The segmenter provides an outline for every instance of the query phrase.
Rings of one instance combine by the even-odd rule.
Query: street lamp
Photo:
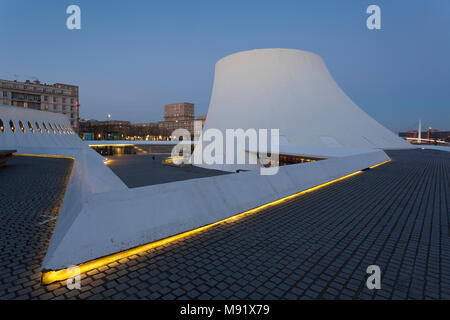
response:
[[[111,116],[111,114],[107,114],[108,121],[107,124],[106,140],[110,140],[110,131],[109,133],[110,127],[110,121],[109,123]]]

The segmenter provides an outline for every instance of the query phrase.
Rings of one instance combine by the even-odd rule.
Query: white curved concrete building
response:
[[[363,111],[341,90],[328,71],[323,59],[314,53],[290,49],[260,49],[236,53],[223,58],[216,63],[213,91],[204,130],[212,128],[219,129],[225,136],[225,130],[241,128],[245,130],[250,128],[261,129],[279,128],[280,132],[281,153],[285,148],[299,150],[304,147],[317,153],[325,152],[325,157],[328,152],[324,150],[331,148],[367,148],[390,149],[412,148],[409,144],[373,119]],[[217,165],[213,168],[231,171],[237,166]]]
[[[43,281],[47,283],[64,279],[72,275],[70,266],[78,265],[83,272],[146,250],[151,247],[193,232],[198,232],[230,218],[235,218],[301,195],[305,191],[360,173],[364,170],[388,162],[389,158],[381,148],[413,148],[365,114],[341,91],[329,74],[321,58],[316,55],[298,50],[269,49],[244,52],[226,57],[217,63],[213,93],[205,129],[214,128],[221,130],[237,128],[279,128],[283,144],[280,148],[280,154],[313,156],[324,160],[283,166],[273,175],[262,175],[256,170],[248,172],[181,181],[129,189],[103,162],[102,157],[80,140],[71,130],[67,119],[58,114],[15,107],[0,106],[0,117],[3,123],[0,129],[0,149],[14,149],[26,156],[63,156],[73,158],[73,167],[55,229],[42,268],[45,273]],[[218,169],[234,171],[233,165],[219,165]],[[245,149],[251,155],[255,150]]]
[[[62,114],[11,106],[1,106],[0,113],[0,145],[4,148],[20,148],[19,152],[25,152],[24,148],[80,148],[84,144],[72,129],[68,118]]]

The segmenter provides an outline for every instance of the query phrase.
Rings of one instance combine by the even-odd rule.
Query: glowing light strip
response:
[[[74,160],[76,158],[71,156],[57,155],[45,155],[33,154],[29,154],[15,153],[12,155],[16,156],[33,157],[53,158],[63,158],[70,159]]]
[[[358,171],[342,177],[319,185],[280,199],[274,201],[249,210],[235,215],[217,222],[188,231],[146,244],[129,249],[113,254],[85,262],[77,266],[81,274],[108,264],[149,250],[153,248],[167,244],[187,237],[209,229],[220,224],[238,220],[246,216],[260,211],[266,208],[272,207],[297,197],[324,187],[334,183],[362,173],[364,171]],[[42,284],[48,284],[67,279],[76,275],[76,268],[69,268],[56,271],[48,271],[43,273],[42,278]],[[392,160],[389,160],[371,167],[369,168],[371,169],[382,165]]]
[[[115,147],[119,147],[134,146],[134,144],[89,144],[88,146],[92,148],[93,147],[109,147],[107,146]]]
[[[392,161],[393,160],[388,160],[386,161],[381,163],[373,166],[371,167],[368,168],[371,169],[372,169],[387,163]]]
[[[46,155],[32,154],[28,154],[14,153],[13,155],[17,156],[34,157],[53,158],[62,158],[75,160],[75,157],[70,156],[58,155]],[[107,158],[102,162],[106,165],[109,164],[112,160]]]

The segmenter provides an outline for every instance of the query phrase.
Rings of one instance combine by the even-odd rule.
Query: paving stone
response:
[[[71,160],[63,159],[16,157],[0,170],[0,220],[9,222],[0,224],[0,299],[49,299],[64,298],[95,299],[247,299],[450,299],[450,245],[448,207],[450,200],[450,157],[444,152],[417,149],[387,152],[394,161],[325,187],[239,220],[214,227],[193,237],[172,243],[83,274],[81,290],[68,291],[60,282],[46,287],[40,284],[40,269],[56,220],[44,221],[57,216],[71,166]],[[382,270],[382,290],[373,292],[366,288],[366,267],[372,264],[379,264]]]

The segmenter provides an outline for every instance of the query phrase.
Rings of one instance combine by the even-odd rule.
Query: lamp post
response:
[[[110,132],[109,134],[110,128],[110,122],[111,114],[107,114],[108,121],[107,124],[107,128],[106,128],[107,130],[106,135],[107,139],[105,140],[109,140],[110,138]]]

